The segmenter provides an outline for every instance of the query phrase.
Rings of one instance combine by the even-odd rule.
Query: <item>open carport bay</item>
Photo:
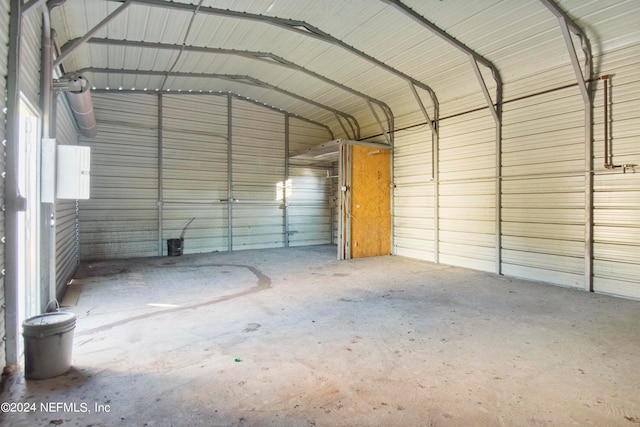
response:
[[[22,375],[13,375],[1,400],[37,404],[35,413],[3,413],[4,425],[135,426],[329,426],[380,425],[425,426],[449,425],[504,426],[555,425],[631,426],[640,424],[639,373],[640,306],[637,302],[396,256],[373,257],[337,262],[333,245],[260,250],[82,263],[67,294],[79,296],[74,306],[64,308],[77,314],[72,370],[62,376],[47,380],[26,382]],[[45,406],[52,402],[62,402],[73,407]]]

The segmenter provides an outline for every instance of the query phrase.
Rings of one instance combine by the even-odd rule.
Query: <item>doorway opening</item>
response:
[[[39,261],[38,248],[39,235],[38,206],[38,143],[40,135],[40,117],[38,112],[21,96],[19,108],[19,127],[17,181],[19,194],[24,203],[23,208],[17,213],[17,250],[18,270],[17,274],[18,286],[18,324],[21,325],[24,320],[40,313]],[[20,353],[22,352],[21,340],[18,340]]]

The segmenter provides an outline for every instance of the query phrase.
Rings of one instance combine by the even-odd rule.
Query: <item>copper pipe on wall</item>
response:
[[[603,123],[604,133],[604,168],[610,169],[614,167],[611,161],[609,151],[609,114],[608,110],[609,100],[608,90],[609,82],[609,75],[605,75],[600,78],[604,81],[604,119]]]

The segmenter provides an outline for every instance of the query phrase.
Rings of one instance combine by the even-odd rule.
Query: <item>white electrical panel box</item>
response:
[[[56,195],[58,199],[89,199],[90,195],[90,147],[75,146],[69,145],[58,145],[57,150],[57,187]]]

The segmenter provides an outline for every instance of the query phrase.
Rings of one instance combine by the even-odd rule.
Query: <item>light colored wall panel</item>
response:
[[[439,260],[443,263],[489,271],[495,271],[496,200],[495,191],[496,167],[496,146],[494,121],[487,111],[484,110],[442,121],[440,131],[439,199],[440,227]]]
[[[394,230],[394,253],[398,255],[407,256],[430,261],[435,261],[435,194],[436,184],[432,176],[432,138],[430,129],[424,127],[396,133],[394,148],[394,214],[393,218]]]
[[[227,98],[220,96],[200,96],[162,95],[162,121],[163,131],[162,147],[163,247],[163,253],[167,253],[166,240],[179,237],[184,227],[194,218],[193,222],[188,226],[185,236],[184,253],[192,253],[228,250],[228,211],[226,203],[220,201],[228,199],[228,165]]]
[[[604,100],[603,85],[601,81],[596,84],[594,98],[595,173],[594,184],[594,291],[640,299],[640,239],[640,175],[631,170],[624,174],[621,168],[610,170],[603,168],[604,160]],[[602,74],[611,74],[609,113],[610,131],[610,140],[614,164],[640,164],[640,43],[608,52],[597,59],[601,62]]]
[[[299,246],[332,243],[332,228],[338,225],[334,223],[333,186],[338,181],[330,176],[334,175],[332,166],[322,167],[313,167],[289,165],[289,177],[291,181],[292,193],[288,200],[289,207],[287,213],[288,228],[289,232],[288,239],[289,246]],[[290,154],[331,140],[331,134],[327,129],[289,115],[288,137]]]
[[[186,230],[184,252],[189,253],[227,250],[229,246],[229,186],[228,97],[213,95],[162,95],[162,148],[158,144],[158,94],[93,94],[99,126],[98,137],[81,142],[92,147],[92,179],[91,200],[81,201],[80,228],[82,259],[103,259],[138,256],[152,256],[167,253],[166,240],[179,237],[188,222],[196,217]],[[231,158],[233,198],[239,201],[231,206],[234,250],[285,246],[286,220],[292,233],[289,243],[294,245],[331,243],[331,182],[327,178],[327,168],[292,167],[289,173],[294,191],[286,217],[277,187],[286,179],[285,134],[285,114],[242,100],[232,98]],[[299,148],[327,141],[330,134],[325,128],[290,117],[290,145]],[[158,237],[159,227],[158,200],[160,175],[162,204],[162,236]]]
[[[332,139],[330,133],[327,129],[301,119],[291,116],[289,118],[289,152],[293,153],[312,146],[321,144]]]
[[[502,188],[502,236],[503,270],[504,274],[516,276],[573,287],[584,287],[585,216],[584,143],[584,115],[583,102],[576,87],[551,92],[508,103],[504,107],[504,118],[502,168],[503,181]]]
[[[233,205],[233,250],[258,248],[283,247],[285,243],[285,223],[284,210],[278,197],[278,184],[282,185],[285,180],[285,138],[284,115],[241,100],[233,99],[232,106],[232,173],[233,197],[240,201]]]
[[[81,138],[80,144],[91,147],[91,199],[80,201],[80,260],[140,257],[158,255],[158,183],[158,159],[157,96],[142,94],[93,94],[94,109],[98,125],[98,132],[95,138]]]
[[[38,11],[32,11],[29,13],[23,14],[20,58],[20,91],[36,109],[39,105],[40,77],[40,50],[42,19],[42,14]]]
[[[79,245],[77,231],[77,205],[75,200],[62,200],[58,199],[55,204],[56,232],[56,280],[57,296],[62,295],[66,285],[74,273],[79,262]],[[67,104],[62,96],[57,96],[56,125],[56,139],[58,145],[77,145],[79,140],[73,117]]]
[[[316,168],[297,166],[291,166],[289,172],[291,192],[287,198],[288,208],[288,214],[289,246],[299,246],[331,243],[331,208],[330,203],[332,187],[331,183],[332,179],[327,177],[329,169],[320,167]]]

